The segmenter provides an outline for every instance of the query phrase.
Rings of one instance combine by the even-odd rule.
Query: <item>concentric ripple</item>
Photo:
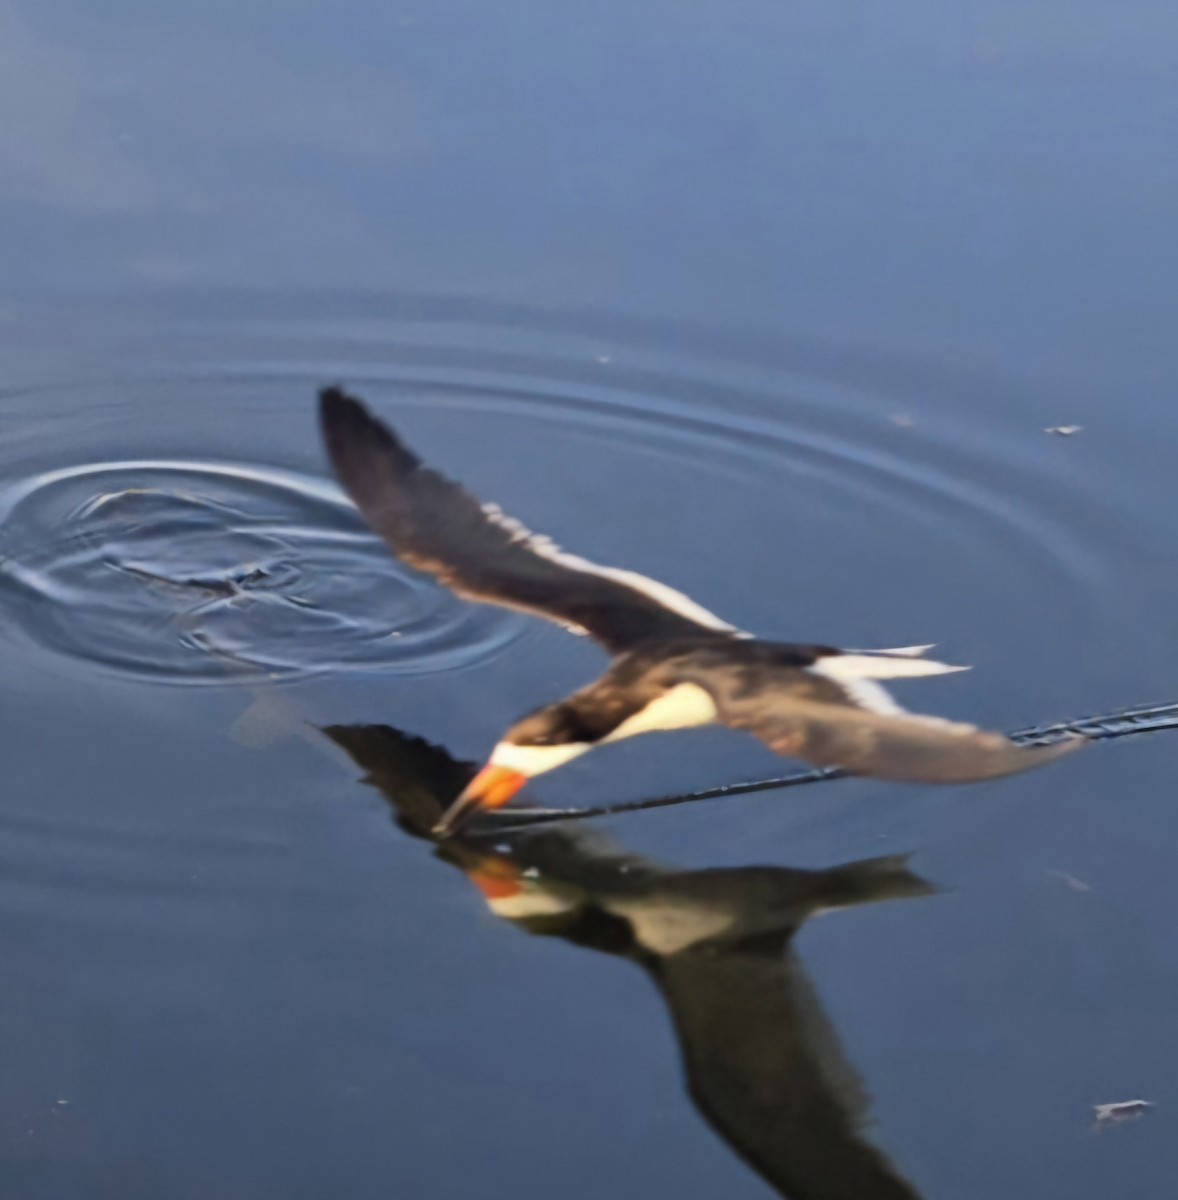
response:
[[[0,497],[0,618],[33,643],[119,671],[168,680],[216,680],[241,659],[280,674],[369,665],[408,675],[472,666],[522,635],[526,619],[462,602],[396,564],[333,486],[290,465],[327,472],[312,417],[315,387],[340,380],[367,397],[432,463],[578,554],[662,578],[734,622],[769,637],[917,641],[969,631],[996,645],[1033,610],[1080,631],[1125,611],[1125,594],[1114,583],[1139,555],[1132,533],[1076,470],[1087,444],[1047,438],[1026,394],[960,371],[844,347],[750,340],[712,332],[453,300],[342,298],[309,313],[262,302],[153,315],[150,323],[120,313],[72,359],[11,379],[0,406],[39,414],[0,449],[5,476],[25,480]],[[233,465],[244,441],[266,466]],[[38,363],[36,328],[23,339]],[[1110,474],[1105,496],[1122,492]]]
[[[92,464],[43,474],[12,488],[0,500],[0,601],[25,637],[61,653],[125,673],[181,681],[225,679],[228,667],[246,665],[285,675],[340,667],[376,666],[401,673],[431,672],[469,663],[496,651],[520,633],[523,623],[511,614],[464,604],[443,589],[400,568],[338,490],[325,482],[278,469],[173,461],[129,461]]]

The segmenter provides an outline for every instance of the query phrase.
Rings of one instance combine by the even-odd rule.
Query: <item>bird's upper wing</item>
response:
[[[859,679],[832,678],[821,671],[822,658],[811,668],[782,667],[777,671],[760,669],[754,682],[740,662],[716,663],[717,655],[682,656],[672,666],[676,678],[702,686],[712,697],[721,723],[752,733],[778,753],[819,765],[839,768],[848,773],[898,781],[930,783],[962,783],[1017,773],[1059,758],[1085,744],[1081,737],[1043,746],[1021,746],[1000,733],[930,716],[904,712],[869,675]]]
[[[428,468],[357,400],[335,387],[320,392],[320,419],[323,438],[336,475],[368,523],[381,535],[401,561],[432,576],[465,598],[521,610],[585,630],[614,654],[653,637],[698,636],[702,631],[731,636],[739,632],[674,589],[633,572],[599,566],[562,551],[546,537],[532,533],[493,505],[484,505],[458,485]]]

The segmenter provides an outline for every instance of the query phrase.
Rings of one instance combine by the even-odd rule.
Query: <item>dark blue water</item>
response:
[[[1096,746],[1044,772],[953,790],[852,781],[520,834],[440,856],[416,834],[511,719],[593,677],[603,661],[592,645],[518,616],[469,607],[390,561],[330,483],[313,422],[314,387],[337,379],[360,391],[432,462],[580,554],[663,578],[736,624],[770,637],[874,646],[932,641],[975,671],[904,690],[912,704],[1003,729],[1175,697],[1174,441],[1178,15],[1159,3],[842,4],[700,3],[316,4],[0,3],[0,620],[3,781],[0,791],[0,1183],[20,1199],[623,1196],[1099,1200],[1172,1194],[1178,1061],[1174,768],[1178,746],[1164,734]],[[782,762],[734,732],[643,738],[553,774],[530,790],[533,803],[588,806],[779,772]],[[1094,1105],[1138,1098],[1154,1104],[1137,1121],[1094,1127]]]

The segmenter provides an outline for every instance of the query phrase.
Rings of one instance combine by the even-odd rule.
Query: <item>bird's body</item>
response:
[[[570,554],[428,468],[358,401],[337,389],[326,389],[321,394],[321,428],[336,473],[364,517],[398,557],[467,598],[527,611],[592,635],[615,659],[595,683],[518,721],[501,739],[484,768],[441,824],[448,831],[479,808],[500,807],[532,776],[554,769],[595,747],[638,734],[719,722],[752,733],[777,752],[857,774],[920,782],[963,782],[1014,773],[1057,757],[1083,743],[1021,748],[997,732],[904,711],[878,681],[963,670],[925,658],[929,645],[871,652],[759,640],[725,622],[672,588],[633,572],[602,567]]]

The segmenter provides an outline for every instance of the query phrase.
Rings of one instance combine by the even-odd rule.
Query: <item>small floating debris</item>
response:
[[[1146,1111],[1154,1107],[1153,1103],[1142,1099],[1094,1105],[1095,1119],[1094,1129],[1099,1130],[1139,1119]]]
[[[1047,868],[1046,873],[1059,879],[1067,885],[1071,890],[1082,892],[1088,892],[1092,891],[1092,886],[1084,881],[1062,870]]]
[[[1059,436],[1072,436],[1083,430],[1083,427],[1078,425],[1059,425],[1055,426],[1046,427],[1044,431],[1049,434]]]

